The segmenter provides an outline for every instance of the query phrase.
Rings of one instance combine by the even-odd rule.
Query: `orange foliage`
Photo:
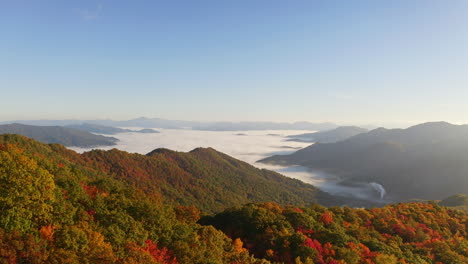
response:
[[[52,225],[48,225],[46,226],[42,226],[39,231],[42,238],[46,240],[51,241],[53,240],[53,234],[56,227]]]
[[[328,225],[332,223],[333,221],[333,217],[331,213],[329,212],[325,212],[321,215],[320,220],[323,224]]]
[[[155,260],[161,264],[176,264],[178,263],[175,257],[172,256],[170,251],[166,248],[165,247],[161,248],[158,248],[158,245],[151,240],[147,240],[145,249],[146,250],[152,255]]]

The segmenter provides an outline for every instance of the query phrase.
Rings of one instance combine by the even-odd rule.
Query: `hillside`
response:
[[[56,144],[46,145],[17,135],[0,135],[0,263],[17,264],[85,264],[135,264],[139,263],[152,264],[176,264],[237,263],[256,264],[267,263],[253,258],[240,246],[219,231],[209,226],[202,226],[196,223],[200,213],[195,207],[168,206],[157,193],[147,193],[134,186],[91,167],[70,160],[80,161],[82,157],[76,153]]]
[[[319,206],[303,207],[283,207],[273,203],[264,204],[251,204],[229,209],[216,215],[202,218],[200,222],[207,225],[212,225],[226,233],[230,238],[240,238],[248,250],[258,258],[264,258],[275,263],[295,263],[358,264],[363,263],[386,264],[425,263],[463,264],[468,262],[467,245],[467,228],[468,213],[438,206],[434,203],[414,203],[390,205],[383,208],[365,209],[335,208],[327,208]]]
[[[373,204],[366,201],[344,199],[332,196],[310,185],[294,179],[289,178],[272,171],[258,169],[250,165],[210,148],[199,148],[187,153],[171,151],[166,149],[157,149],[146,155],[132,154],[114,149],[109,151],[96,150],[82,154],[83,164],[94,167],[107,174],[123,180],[149,193],[158,193],[170,203],[188,206],[195,205],[207,213],[218,212],[229,207],[251,202],[260,202],[273,201],[284,204],[306,205],[312,203],[319,203],[325,205],[341,205],[364,206]]]
[[[403,200],[415,198],[440,200],[456,193],[465,193],[468,189],[468,154],[468,125],[454,125],[443,122],[421,124],[405,129],[389,129],[379,128],[366,133],[360,134],[340,142],[324,144],[315,144],[300,150],[290,155],[269,157],[260,162],[275,164],[296,164],[327,171],[344,179],[344,183],[361,182],[376,182],[382,184],[386,190],[389,197],[396,200]]]
[[[146,155],[130,154],[115,150],[79,154],[56,144],[45,144],[20,136],[7,134],[0,137],[0,263],[60,264],[64,263],[121,264],[219,264],[318,263],[334,264],[340,259],[349,263],[411,263],[466,263],[466,213],[429,204],[396,205],[380,209],[327,208],[317,205],[305,207],[283,206],[273,203],[239,205],[211,217],[200,218],[200,211],[194,206],[183,206],[178,203],[189,204],[192,200],[179,200],[195,190],[199,179],[204,184],[212,183],[198,199],[194,205],[209,206],[210,196],[228,200],[222,205],[233,203],[229,196],[235,194],[236,189],[227,178],[254,177],[253,181],[282,179],[281,184],[285,189],[297,187],[301,195],[312,193],[318,196],[314,188],[294,181],[295,185],[275,173],[270,175],[266,170],[255,176],[248,165],[211,149],[197,149],[189,153],[180,153],[160,148]],[[262,188],[253,193],[255,199],[270,192],[283,192],[278,199],[289,196],[285,190],[267,189],[274,185],[258,182]],[[233,190],[220,190],[226,195],[218,196],[210,189],[222,186]],[[223,170],[227,176],[216,174]]]
[[[159,196],[167,203],[188,206],[196,205],[200,209],[207,213],[217,212],[230,207],[252,202],[260,202],[273,201],[280,204],[307,205],[311,203],[318,203],[329,206],[336,205],[367,206],[373,204],[366,201],[345,199],[329,195],[313,186],[272,171],[258,169],[248,164],[210,148],[199,148],[187,153],[173,151],[165,149],[157,149],[145,155],[129,153],[115,149],[107,151],[95,150],[81,154],[70,151],[53,152],[48,154],[70,161],[77,165],[92,169],[132,185],[149,194]],[[36,148],[50,148],[46,145],[12,135],[0,138],[0,143],[14,141],[23,148],[30,148],[30,143]]]
[[[457,194],[444,199],[439,202],[439,205],[455,208],[461,210],[468,212],[468,195],[462,194]]]
[[[307,142],[324,143],[331,143],[341,141],[359,134],[364,133],[369,131],[363,128],[352,126],[343,126],[330,130],[311,133],[307,133],[287,136],[288,141]]]
[[[56,126],[34,126],[15,123],[13,124],[0,125],[0,134],[17,134],[32,138],[44,143],[56,143],[68,146],[86,147],[99,146],[108,146],[115,145],[117,140],[116,138],[97,135],[84,131],[71,128]]]

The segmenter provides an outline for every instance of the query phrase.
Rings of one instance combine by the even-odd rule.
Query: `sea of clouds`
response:
[[[300,166],[275,166],[256,162],[259,160],[273,155],[282,154],[288,154],[310,145],[311,143],[288,141],[286,136],[312,132],[311,131],[293,130],[274,130],[270,131],[266,130],[256,131],[200,131],[188,129],[156,129],[161,133],[120,133],[112,136],[120,140],[115,146],[106,146],[91,148],[85,148],[71,147],[69,148],[81,153],[93,149],[102,149],[107,150],[115,148],[132,153],[146,154],[155,149],[160,148],[165,148],[173,150],[186,152],[194,149],[198,147],[211,147],[219,151],[246,162],[256,167],[268,169],[278,172],[289,177],[298,179],[304,182],[312,184],[329,193],[346,196],[351,196],[363,199],[375,199],[378,186],[365,183],[361,183],[351,186],[344,186],[339,184],[339,179],[332,175],[319,171]],[[142,128],[134,127],[125,127],[127,128],[137,130]]]

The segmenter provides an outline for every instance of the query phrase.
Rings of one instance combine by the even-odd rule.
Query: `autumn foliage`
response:
[[[222,230],[231,237],[241,238],[248,250],[258,258],[264,258],[275,263],[308,263],[331,264],[343,263],[358,264],[415,263],[447,263],[462,264],[467,263],[467,213],[438,206],[434,203],[401,203],[380,208],[368,209],[356,209],[335,207],[327,208],[316,205],[309,207],[303,207],[298,210],[294,207],[282,207],[260,204],[251,204],[227,210],[212,217],[204,217],[201,222],[205,224],[210,224]]]
[[[59,264],[63,263],[122,264],[146,263],[151,264],[265,264],[270,263],[281,264],[357,264],[424,263],[467,264],[467,216],[465,212],[440,206],[435,203],[401,203],[373,209],[354,209],[346,207],[325,207],[315,204],[303,205],[304,201],[291,194],[276,199],[291,201],[294,205],[287,206],[266,200],[261,203],[238,204],[245,197],[230,197],[221,201],[226,194],[239,194],[239,192],[222,192],[230,186],[209,182],[224,179],[215,176],[236,167],[239,174],[228,173],[228,178],[232,176],[233,184],[239,180],[243,164],[230,159],[209,159],[221,163],[210,167],[202,165],[206,156],[222,155],[214,151],[201,150],[185,155],[160,151],[149,156],[130,154],[115,150],[107,152],[97,151],[82,155],[55,144],[45,145],[23,137],[12,135],[0,135],[0,263]],[[254,199],[275,197],[278,185],[273,187]],[[211,214],[206,213],[230,204],[236,206]],[[308,194],[300,183],[296,185],[301,194]],[[205,211],[193,205],[198,201],[202,201]],[[214,199],[209,191],[218,192]],[[247,175],[254,173],[249,167]],[[249,196],[258,194],[250,190]],[[220,169],[215,174],[212,167]]]

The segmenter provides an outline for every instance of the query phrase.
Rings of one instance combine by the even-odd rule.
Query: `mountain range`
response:
[[[118,139],[112,137],[108,137],[100,135],[96,135],[82,130],[72,128],[57,126],[37,126],[14,123],[12,124],[0,125],[0,134],[17,134],[32,138],[44,143],[56,143],[68,146],[86,147],[101,146],[110,146],[115,145]]]
[[[116,127],[133,127],[154,128],[177,129],[185,129],[190,128],[195,130],[218,131],[233,131],[256,130],[310,130],[314,131],[323,130],[328,130],[338,127],[334,124],[325,122],[321,123],[302,122],[288,123],[262,122],[203,122],[161,119],[162,118],[149,118],[141,117],[133,119],[117,121],[117,120],[104,119],[100,120],[79,120],[75,119],[63,120],[27,120],[5,121],[0,123],[4,124],[13,123],[19,123],[32,125],[49,126],[59,126],[78,125],[83,123],[107,126]]]
[[[321,131],[320,132],[308,133],[287,136],[288,141],[307,142],[324,143],[331,143],[344,140],[353,136],[363,133],[368,132],[367,129],[354,126],[342,126],[331,130]]]
[[[418,125],[405,129],[388,129],[380,128],[334,143],[317,143],[288,155],[276,155],[260,161],[266,163],[288,165],[300,165],[329,172],[341,179],[343,184],[352,184],[358,182],[375,182],[383,185],[389,198],[397,200],[402,200],[414,198],[427,199],[442,199],[455,193],[466,193],[468,189],[468,125],[455,125],[444,122],[433,122]]]
[[[84,123],[80,124],[66,125],[65,127],[81,130],[86,131],[92,133],[102,134],[113,135],[119,133],[159,133],[158,131],[151,129],[145,128],[147,129],[134,130],[130,129],[126,129],[115,127],[101,125],[97,124]]]

